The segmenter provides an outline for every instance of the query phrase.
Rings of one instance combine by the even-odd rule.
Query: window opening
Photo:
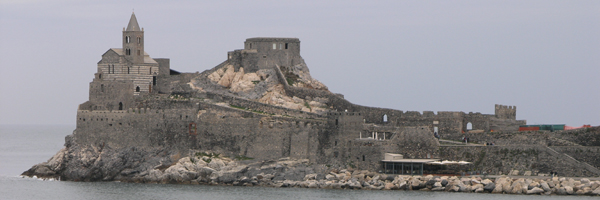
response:
[[[127,74],[130,74],[130,67],[127,67]]]
[[[125,40],[126,38],[126,43],[130,43],[130,36],[126,36],[126,37]]]
[[[102,79],[102,74],[97,75],[99,76],[99,79]]]
[[[136,86],[136,92],[140,92],[140,87],[138,86]]]
[[[104,92],[104,86],[105,85],[101,84],[101,92]]]
[[[362,161],[365,161],[365,155],[362,156]]]
[[[279,46],[280,51],[281,50],[283,46],[284,45],[280,43]]]
[[[156,76],[153,76],[153,84],[155,87],[157,80]]]
[[[276,43],[273,43],[273,49],[276,49],[277,47]]]
[[[383,118],[383,122],[388,122],[388,118],[387,114],[384,114]]]
[[[122,102],[119,102],[119,105],[118,110],[122,110],[123,109],[123,105]]]
[[[138,37],[137,36],[138,44],[141,43],[141,39],[142,38]]]
[[[285,49],[288,49],[288,43],[285,43]]]
[[[470,122],[468,122],[466,126],[467,131],[468,130],[472,130],[473,128],[472,127],[472,123]]]

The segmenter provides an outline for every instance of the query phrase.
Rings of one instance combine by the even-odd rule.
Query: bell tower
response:
[[[144,63],[144,31],[140,27],[137,21],[136,17],[134,13],[132,13],[130,20],[126,29],[124,27],[123,34],[123,53],[126,59],[135,64]]]

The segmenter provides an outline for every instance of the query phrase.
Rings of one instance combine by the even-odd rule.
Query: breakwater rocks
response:
[[[475,177],[437,176],[428,175],[424,176],[388,175],[362,170],[345,169],[339,170],[335,169],[329,170],[326,166],[321,167],[310,165],[308,160],[293,160],[285,158],[277,161],[258,162],[245,164],[241,162],[227,158],[204,157],[183,157],[175,164],[164,170],[154,169],[136,175],[131,181],[136,182],[159,183],[207,184],[220,185],[249,186],[290,187],[337,189],[397,190],[445,191],[454,192],[521,194],[531,194],[548,195],[552,194],[565,195],[591,195],[596,196],[600,195],[600,181],[591,181],[585,178],[578,180],[570,178],[518,178],[502,177],[491,179]]]

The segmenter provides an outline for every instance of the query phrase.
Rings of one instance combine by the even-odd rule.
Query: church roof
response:
[[[139,25],[137,21],[137,19],[134,13],[132,13],[130,20],[127,27],[126,31],[141,31]]]
[[[144,51],[144,63],[147,64],[157,64],[157,63],[154,59],[150,57],[148,53]],[[121,56],[125,56],[125,54],[122,48],[110,48],[108,51],[103,54],[103,56],[107,53],[111,51],[115,52],[117,55]]]

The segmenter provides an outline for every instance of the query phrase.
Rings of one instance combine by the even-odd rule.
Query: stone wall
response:
[[[266,159],[276,159],[282,157],[306,158],[316,160],[318,142],[316,141],[325,129],[326,121],[284,117],[274,117],[264,114],[259,114],[238,109],[210,104],[197,100],[174,100],[169,103],[164,101],[146,102],[146,104],[154,109],[130,109],[123,111],[99,111],[79,110],[75,139],[79,144],[113,148],[117,149],[126,147],[145,148],[160,146],[187,152],[187,150],[213,151],[228,156],[236,156],[241,155],[261,160]]]
[[[540,173],[549,174],[550,171],[557,171],[560,176],[598,176],[584,168],[576,161],[572,160],[553,151],[547,147],[539,145],[519,145],[517,146],[444,146],[440,147],[440,154],[442,159],[446,160],[462,160],[474,163],[471,165],[465,165],[460,169],[467,170],[473,170],[490,172],[490,174],[507,174],[513,170],[518,170],[522,176],[524,171],[532,171],[533,175]]]

